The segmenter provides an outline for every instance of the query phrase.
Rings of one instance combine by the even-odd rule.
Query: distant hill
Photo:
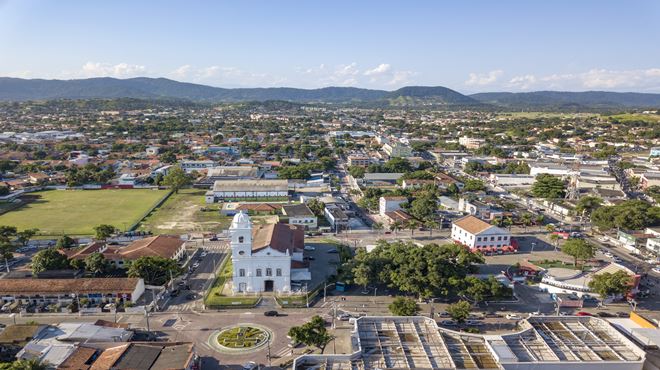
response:
[[[401,105],[406,102],[412,104],[421,103],[426,104],[449,105],[482,104],[477,101],[450,89],[442,87],[406,87],[392,92],[349,87],[329,87],[317,89],[277,88],[241,88],[229,89],[212,87],[198,84],[179,82],[163,78],[140,78],[126,79],[104,78],[94,78],[74,80],[57,80],[0,78],[0,101],[21,101],[32,100],[113,98],[162,99],[184,99],[199,102],[239,102],[276,100],[303,103],[321,102],[326,103],[363,103],[386,104],[394,103]]]
[[[660,94],[622,93],[593,91],[583,92],[567,92],[545,91],[522,93],[495,92],[474,94],[467,96],[445,87],[409,86],[393,91],[376,90],[350,87],[330,87],[315,89],[303,89],[282,87],[274,88],[239,88],[229,89],[176,81],[164,78],[152,78],[140,77],[127,79],[105,78],[95,78],[71,80],[59,80],[0,78],[0,101],[16,101],[70,99],[137,99],[184,100],[203,103],[280,101],[294,103],[333,103],[380,107],[415,107],[424,106],[439,107],[497,109],[581,110],[586,109],[633,108],[660,107]]]
[[[629,92],[625,93],[597,91],[575,92],[543,91],[518,93],[502,92],[497,92],[479,93],[468,96],[486,104],[515,109],[529,109],[550,108],[563,109],[586,108],[631,108],[660,107],[660,94],[650,94]]]

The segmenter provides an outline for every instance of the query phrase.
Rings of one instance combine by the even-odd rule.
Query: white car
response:
[[[200,256],[203,257],[207,256],[209,254],[207,253],[209,252],[203,251]]]
[[[195,262],[192,266],[193,270],[194,269],[198,268],[200,264],[198,263],[200,262]]]
[[[506,317],[507,319],[512,320],[519,320],[522,318],[516,314],[507,314]]]
[[[245,363],[242,368],[244,370],[252,370],[257,368],[257,364],[253,361],[248,361],[250,362]]]
[[[315,251],[315,247],[309,245],[305,245],[304,248],[305,251]]]
[[[660,274],[660,267],[655,267],[651,270],[654,271],[656,273]]]

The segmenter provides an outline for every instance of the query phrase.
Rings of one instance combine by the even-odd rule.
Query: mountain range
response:
[[[60,80],[0,78],[0,101],[18,101],[68,99],[103,99],[126,98],[149,99],[178,99],[207,103],[262,101],[278,100],[299,103],[363,104],[375,106],[419,106],[478,107],[496,109],[547,109],[654,108],[660,107],[660,94],[603,92],[599,91],[575,92],[542,91],[525,93],[491,92],[465,95],[445,87],[410,86],[391,91],[377,90],[349,87],[330,87],[315,89],[304,89],[280,87],[274,88],[237,88],[229,89],[176,81],[164,78],[150,78],[142,77],[126,79],[104,77],[72,80]]]

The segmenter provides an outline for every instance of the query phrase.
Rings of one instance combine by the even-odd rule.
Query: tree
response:
[[[31,228],[33,229],[27,229],[16,233],[17,240],[19,244],[24,247],[27,246],[32,237],[33,237],[38,233],[39,229],[35,228]]]
[[[366,171],[364,167],[352,166],[350,167],[349,167],[348,171],[351,176],[355,178],[360,178],[364,177],[365,171]]]
[[[550,233],[554,232],[556,229],[554,225],[553,224],[550,224],[546,225],[546,231]]]
[[[95,232],[96,239],[105,241],[106,240],[116,232],[117,230],[114,226],[106,224],[102,224],[92,228],[96,231]]]
[[[59,238],[58,239],[55,246],[58,249],[67,249],[76,246],[76,241],[72,238],[67,235],[64,235]]]
[[[630,290],[632,282],[632,277],[625,272],[620,270],[614,273],[605,272],[605,273],[594,275],[592,279],[588,284],[590,289],[600,295],[602,301],[611,296],[618,296],[623,295]]]
[[[563,198],[565,194],[566,188],[565,182],[561,180],[561,178],[552,175],[546,174],[540,174],[536,176],[535,181],[532,187],[531,192],[534,197],[548,199],[552,199]]]
[[[0,196],[5,196],[9,194],[10,192],[10,191],[9,187],[5,186],[0,186]]]
[[[657,225],[660,221],[660,207],[653,206],[646,202],[641,200],[628,200],[613,206],[603,206],[598,208],[592,212],[591,219],[593,224],[602,230],[608,230],[614,228],[620,228],[636,230],[651,226]]]
[[[432,236],[433,230],[439,228],[440,226],[441,225],[437,222],[433,220],[428,220],[424,222],[424,226],[429,229],[429,236]]]
[[[396,236],[398,229],[399,231],[402,227],[403,226],[401,222],[399,221],[393,221],[390,225],[390,230],[394,232]]]
[[[411,232],[411,236],[414,235],[414,230],[418,228],[420,224],[419,221],[413,219],[406,221],[406,226]]]
[[[528,229],[526,228],[532,224],[532,218],[531,214],[527,213],[525,213],[521,215],[520,220],[524,227],[525,231]]]
[[[476,179],[467,179],[464,183],[463,191],[468,192],[481,191],[485,191],[486,187],[483,181]]]
[[[72,269],[77,270],[82,270],[86,269],[85,261],[80,259],[74,259],[69,259],[69,263]]]
[[[653,199],[656,203],[660,203],[660,186],[658,185],[652,185],[654,186],[650,186],[645,189],[645,194]]]
[[[32,272],[35,274],[45,271],[50,270],[55,270],[66,269],[70,268],[69,262],[66,256],[54,248],[49,248],[40,251],[35,254],[32,258]]]
[[[383,230],[384,226],[383,223],[379,222],[374,222],[372,225],[372,229],[376,231],[378,231]]]
[[[482,301],[490,295],[490,286],[483,280],[477,277],[473,276],[469,276],[465,278],[465,284],[466,286],[463,292],[464,295],[471,298],[475,302],[473,303],[478,303]]]
[[[399,316],[415,316],[419,313],[420,309],[416,301],[410,298],[404,297],[396,297],[393,301],[388,307],[390,312],[394,315]]]
[[[302,343],[308,346],[313,346],[321,350],[321,353],[327,345],[333,338],[327,331],[325,327],[325,321],[319,316],[315,314],[310,321],[300,326],[291,327],[288,332],[288,335],[293,341]]]
[[[591,258],[595,255],[596,248],[593,244],[589,243],[583,239],[579,239],[571,238],[565,242],[561,249],[565,253],[573,257],[574,259],[574,266],[577,266],[578,260],[586,261]]]
[[[174,260],[157,256],[144,256],[130,262],[127,274],[130,277],[135,277],[144,278],[145,284],[154,285],[164,285],[171,277],[175,277],[181,274],[182,270]]]
[[[471,309],[471,305],[468,301],[461,300],[461,301],[451,304],[447,306],[446,310],[452,318],[454,320],[459,323],[462,323],[469,317]]]
[[[170,187],[174,191],[175,195],[182,187],[192,184],[192,177],[183,170],[179,164],[170,168],[167,174],[163,179],[163,184]]]
[[[539,228],[539,232],[540,231],[542,226],[545,219],[545,216],[542,214],[540,214],[535,217],[535,226],[536,224]]]
[[[373,281],[373,275],[371,267],[369,264],[360,264],[353,269],[353,282],[358,285],[361,285],[366,291],[366,287]]]
[[[87,271],[97,275],[103,273],[107,270],[108,266],[108,262],[105,258],[103,254],[98,252],[95,252],[86,257],[84,263],[86,267]]]
[[[602,205],[602,199],[598,197],[592,196],[587,196],[580,198],[575,207],[575,211],[577,215],[585,215],[589,216],[596,209]]]
[[[315,198],[313,198],[307,202],[307,205],[317,218],[318,217],[324,217],[325,204],[321,201]]]
[[[409,211],[412,216],[420,220],[424,220],[430,218],[434,215],[437,208],[437,203],[435,197],[429,195],[425,195],[416,198],[411,202]]]
[[[6,363],[0,363],[0,370],[46,370],[47,366],[40,363],[38,359],[31,359],[27,360],[17,360],[12,362]]]

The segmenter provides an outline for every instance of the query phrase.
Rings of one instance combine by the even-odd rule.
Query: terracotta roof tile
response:
[[[289,250],[290,255],[295,249],[302,249],[304,246],[304,232],[302,228],[295,225],[282,224],[278,223],[257,226],[253,231],[253,240],[252,251],[255,252],[267,248],[268,246],[283,253]]]
[[[97,349],[93,348],[85,347],[78,347],[66,360],[57,367],[58,370],[62,369],[66,369],[85,370],[90,369],[91,365],[89,363],[93,356],[97,353]]]
[[[78,279],[0,279],[0,292],[12,294],[23,294],[42,293],[46,294],[55,293],[78,293],[82,294],[93,293],[132,293],[138,283],[139,278],[82,278]]]
[[[494,226],[472,215],[469,215],[454,221],[454,225],[455,225],[472,234],[475,235],[484,231],[489,228],[494,227]]]

